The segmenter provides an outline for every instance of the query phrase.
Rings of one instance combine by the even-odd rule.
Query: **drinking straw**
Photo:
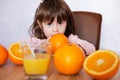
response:
[[[36,56],[34,52],[34,48],[32,47],[31,46],[29,42],[27,40],[28,47],[29,47],[33,57],[35,58]]]

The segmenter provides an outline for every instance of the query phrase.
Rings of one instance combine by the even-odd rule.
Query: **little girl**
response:
[[[85,52],[86,56],[87,55],[95,51],[95,49],[94,45],[85,40],[79,39],[77,35],[72,35],[74,34],[74,30],[75,30],[73,17],[72,13],[69,7],[64,0],[43,0],[42,4],[41,2],[40,4],[36,10],[35,17],[33,23],[30,28],[29,31],[30,35],[35,37],[33,37],[31,38],[32,42],[37,42],[41,43],[48,39],[52,35],[58,33],[63,33],[67,38],[68,36],[68,38],[70,42],[78,44]]]

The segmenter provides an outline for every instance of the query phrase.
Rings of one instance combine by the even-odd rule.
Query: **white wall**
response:
[[[0,44],[2,44],[6,46],[7,47],[13,42],[23,39],[28,38],[28,31],[27,31],[33,20],[34,12],[37,6],[41,0],[6,0],[0,0]],[[119,28],[120,24],[120,16],[119,18],[120,10],[119,11],[120,4],[120,0],[65,0],[73,11],[79,10],[82,11],[91,11],[101,13],[103,17],[102,26],[101,40],[100,45],[100,49],[111,49],[115,51],[120,55],[120,44],[119,40],[120,40],[119,34],[120,34]]]
[[[0,44],[2,44],[6,46],[8,48],[9,45],[13,42],[14,42],[24,39],[28,38],[28,29],[32,23],[34,14],[36,8],[39,3],[40,0],[0,0]]]

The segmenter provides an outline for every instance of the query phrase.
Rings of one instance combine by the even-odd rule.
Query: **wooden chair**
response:
[[[86,40],[92,43],[93,43],[93,45],[97,48],[95,49],[99,49],[100,38],[101,30],[102,16],[101,14],[97,13],[89,12],[77,11],[73,11],[73,15],[75,23],[75,34],[78,35],[79,38]]]

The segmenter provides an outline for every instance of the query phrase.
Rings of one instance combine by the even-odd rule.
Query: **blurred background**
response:
[[[28,30],[30,26],[32,23],[34,16],[35,11],[37,7],[41,1],[42,0],[0,0],[0,44],[4,45],[7,49],[9,45],[14,42],[25,39],[28,39],[29,35],[28,34]],[[100,43],[100,49],[109,49],[113,50],[119,54],[120,56],[120,36],[119,38],[120,30],[120,16],[119,18],[120,11],[119,6],[120,8],[120,0],[75,0],[65,0],[73,12],[74,11],[89,11],[96,12],[102,14],[103,19],[102,24],[101,36]]]

